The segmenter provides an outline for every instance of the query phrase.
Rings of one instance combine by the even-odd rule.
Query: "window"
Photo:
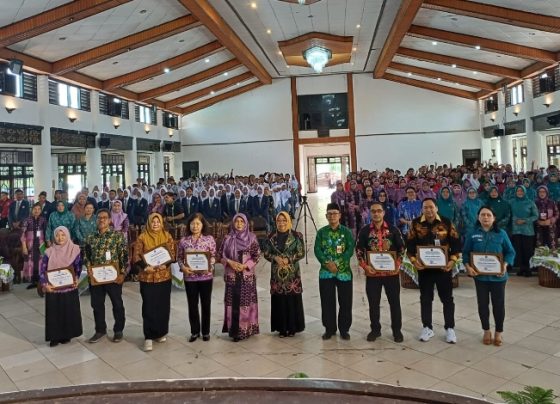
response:
[[[9,95],[29,100],[36,101],[37,99],[37,76],[31,73],[23,72],[20,74],[13,74],[6,64],[0,64],[0,94]]]
[[[145,106],[139,105],[135,105],[135,118],[136,122],[140,122],[146,124],[157,125],[157,108],[153,107],[152,108]]]
[[[168,128],[177,129],[178,129],[178,115],[170,113],[164,112],[163,115],[163,126]]]
[[[497,95],[495,94],[491,96],[484,100],[485,113],[494,112],[498,110],[498,106]]]
[[[128,102],[125,100],[115,97],[101,93],[99,95],[99,110],[100,114],[112,116],[117,117],[124,119],[129,119]]]
[[[86,111],[90,111],[90,91],[86,89],[70,85],[62,82],[58,82],[53,80],[49,80],[49,104],[58,105]],[[25,76],[24,81],[25,83]]]
[[[523,85],[519,84],[514,86],[507,89],[506,96],[506,104],[509,108],[509,106],[513,106],[524,102]]]
[[[556,91],[560,88],[560,70],[557,65],[557,67],[550,69],[539,75],[533,78],[532,85],[533,83],[533,94],[534,98],[538,97],[544,94]]]

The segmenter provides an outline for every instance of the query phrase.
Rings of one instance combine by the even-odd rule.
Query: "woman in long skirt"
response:
[[[27,256],[23,271],[23,277],[31,282],[27,289],[32,289],[36,288],[40,296],[43,294],[41,286],[37,287],[39,282],[39,266],[42,256],[41,247],[45,242],[45,234],[47,223],[45,218],[41,215],[42,209],[40,204],[36,202],[33,206],[30,216],[23,221],[21,238],[23,255]]]
[[[298,261],[305,256],[303,237],[300,233],[292,230],[292,224],[290,216],[285,212],[280,212],[276,218],[276,232],[270,234],[264,245],[264,258],[272,263],[270,284],[271,302],[271,332],[278,331],[281,338],[294,336],[298,332],[304,331],[305,323],[302,296],[302,287],[300,270]]]
[[[223,332],[227,332],[234,342],[244,339],[259,333],[258,310],[255,269],[260,256],[259,244],[255,235],[249,231],[248,220],[244,214],[239,213],[234,216],[229,234],[225,237],[220,250],[221,261],[225,269],[224,275],[225,283],[225,307]]]
[[[79,246],[72,242],[69,230],[63,226],[59,226],[54,231],[53,245],[45,251],[40,268],[40,280],[43,290],[46,294],[45,301],[46,341],[50,341],[51,347],[67,343],[73,338],[82,335],[82,325],[77,281],[81,272],[82,264]],[[48,271],[71,267],[75,274],[74,284],[61,288],[56,288],[48,282]]]
[[[144,351],[151,351],[153,347],[153,340],[161,343],[165,342],[169,327],[171,291],[171,273],[170,264],[154,266],[148,265],[143,258],[144,254],[158,247],[165,247],[171,257],[175,257],[175,244],[171,235],[164,229],[162,216],[158,213],[151,213],[149,217],[145,229],[138,237],[134,251],[134,264],[139,270],[140,291],[142,298],[143,331],[145,336]]]

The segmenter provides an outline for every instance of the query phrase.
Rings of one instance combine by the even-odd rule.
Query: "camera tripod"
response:
[[[308,248],[307,225],[307,218],[309,217],[316,231],[317,231],[317,227],[310,209],[307,200],[307,195],[302,196],[302,201],[301,205],[300,210],[297,217],[296,222],[295,230],[297,230],[303,211],[303,216],[304,230],[303,234],[305,246],[305,261],[308,265],[308,254],[309,246]]]

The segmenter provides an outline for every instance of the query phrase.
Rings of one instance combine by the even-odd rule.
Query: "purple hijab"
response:
[[[111,220],[113,227],[114,230],[118,230],[121,231],[122,229],[122,225],[124,221],[127,217],[127,214],[123,212],[123,208],[122,203],[120,200],[114,200],[113,205],[118,203],[121,206],[121,210],[119,214],[115,213],[111,208]]]
[[[247,250],[253,242],[256,242],[256,237],[249,229],[249,223],[246,216],[242,213],[238,213],[233,217],[230,231],[224,240],[223,252],[224,257],[237,261],[240,260],[239,253]],[[234,226],[235,221],[238,217],[242,218],[246,225],[243,231],[236,230]]]

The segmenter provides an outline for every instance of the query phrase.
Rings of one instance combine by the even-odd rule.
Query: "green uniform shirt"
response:
[[[355,242],[350,229],[340,224],[335,231],[328,225],[318,230],[316,237],[314,248],[315,254],[321,265],[319,275],[319,279],[325,279],[336,278],[342,281],[352,281],[352,272],[350,266],[350,260],[354,252]],[[333,274],[327,268],[325,264],[330,261],[334,262],[338,268],[338,272]]]

